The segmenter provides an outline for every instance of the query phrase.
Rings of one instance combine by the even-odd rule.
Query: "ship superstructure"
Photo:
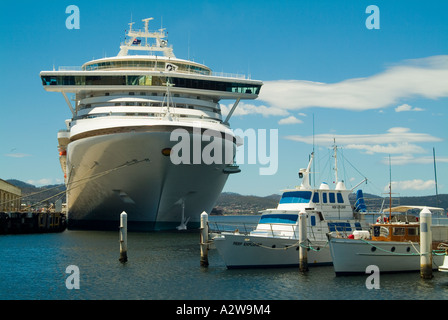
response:
[[[154,230],[193,227],[198,224],[200,215],[204,211],[210,213],[230,174],[240,172],[229,155],[235,154],[236,140],[229,126],[229,119],[241,99],[256,99],[263,82],[240,76],[214,74],[207,66],[191,61],[176,58],[166,39],[165,29],[150,31],[148,27],[150,19],[144,19],[144,30],[134,30],[131,22],[126,41],[121,46],[117,56],[89,61],[79,69],[62,67],[57,70],[40,72],[42,83],[47,92],[61,92],[72,113],[71,119],[66,120],[66,128],[58,133],[60,158],[67,188],[68,227],[72,229],[114,229],[118,226],[119,214],[126,210],[130,230]],[[210,145],[213,141],[213,146],[221,145],[222,161],[204,161],[201,155],[210,151]],[[229,115],[223,120],[218,102],[222,99],[230,99],[235,101]],[[191,149],[179,151],[180,134],[173,136],[173,132],[188,133]],[[190,156],[191,161],[175,162],[173,156],[178,156],[184,160]],[[219,158],[215,149],[213,159]]]

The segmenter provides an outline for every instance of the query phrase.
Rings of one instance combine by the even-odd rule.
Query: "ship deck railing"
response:
[[[201,75],[206,75],[215,77],[230,78],[241,79],[243,80],[250,79],[250,76],[246,76],[245,74],[232,73],[218,72],[212,72],[211,74],[207,74],[203,72],[194,70],[183,70],[177,72],[182,74]],[[94,71],[112,69],[115,71],[129,70],[136,71],[155,71],[159,72],[161,71],[165,71],[165,69],[156,67],[157,68],[139,67],[132,66],[126,67],[118,67],[120,68],[109,66],[102,67],[98,67],[87,71]],[[59,66],[57,71],[84,71],[81,66]]]

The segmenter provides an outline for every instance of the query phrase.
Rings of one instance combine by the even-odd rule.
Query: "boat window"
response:
[[[327,193],[323,193],[322,195],[323,201],[323,203],[327,203]]]
[[[259,223],[261,224],[270,223],[277,223],[294,224],[297,222],[298,216],[297,214],[266,214],[261,216]]]
[[[309,203],[311,196],[312,192],[310,191],[293,191],[289,192],[284,192],[280,201],[280,204],[289,203]]]
[[[335,194],[331,192],[330,194],[329,192],[329,197],[330,203],[335,203]]]
[[[330,232],[335,231],[349,232],[353,230],[352,229],[351,226],[349,222],[328,222],[328,225]]]
[[[414,227],[416,228],[408,228],[408,235],[411,236],[417,236],[418,234],[418,227]]]
[[[405,235],[405,228],[401,227],[394,227],[393,230],[393,235],[397,236],[401,236]]]
[[[343,198],[341,193],[337,193],[337,202],[339,203],[343,203],[343,201],[344,203]]]
[[[313,198],[312,202],[315,203],[319,203],[319,193],[317,192],[315,192],[313,196]]]

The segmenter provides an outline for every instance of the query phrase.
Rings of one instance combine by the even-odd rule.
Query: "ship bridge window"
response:
[[[110,85],[147,86],[166,86],[167,77],[152,76],[146,75],[130,75],[114,76],[110,75],[94,76],[74,76],[66,75],[56,76],[54,75],[48,76],[43,75],[41,79],[44,86],[52,85],[67,86],[82,86],[87,85],[91,86]],[[170,77],[170,83],[176,87],[181,88],[208,90],[250,94],[259,94],[261,85],[242,83],[235,83],[216,81],[193,79]]]
[[[319,193],[317,192],[315,192],[313,196],[313,198],[312,202],[315,203],[319,203]]]
[[[290,224],[294,224],[296,223],[298,219],[298,215],[296,214],[266,214],[261,216],[259,223],[261,224],[278,223]]]
[[[289,203],[309,203],[311,196],[312,192],[310,191],[292,191],[283,193],[280,203],[280,204]]]
[[[344,203],[343,198],[341,193],[337,193],[337,202],[340,203]]]
[[[335,203],[335,195],[332,191],[330,194],[329,192],[329,197],[330,203]]]

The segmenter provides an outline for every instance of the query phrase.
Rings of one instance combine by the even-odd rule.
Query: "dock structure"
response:
[[[0,212],[5,211],[19,211],[21,207],[21,200],[22,194],[21,189],[1,179],[0,180]]]
[[[54,232],[63,232],[66,228],[66,216],[64,213],[56,212],[0,212],[0,235],[11,234],[45,233]]]

